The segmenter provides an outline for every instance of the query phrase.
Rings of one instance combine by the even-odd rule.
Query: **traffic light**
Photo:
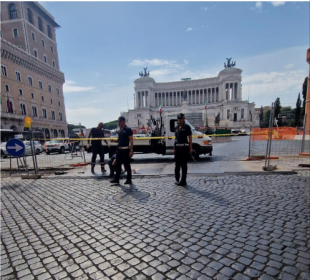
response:
[[[31,126],[32,120],[30,117],[26,117],[25,120],[24,128],[25,126],[25,128],[29,128],[30,130]]]

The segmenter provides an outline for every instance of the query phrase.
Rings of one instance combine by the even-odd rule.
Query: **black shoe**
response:
[[[106,171],[104,167],[101,167],[101,172],[103,173],[107,172]]]
[[[188,184],[186,182],[182,182],[182,181],[176,184],[179,186],[186,186]]]
[[[91,173],[95,174],[94,173],[94,167],[92,165],[91,169]]]
[[[175,185],[178,185],[179,183],[179,181],[175,181]]]
[[[111,180],[110,183],[114,185],[119,185],[119,181],[113,180]]]
[[[124,184],[132,184],[132,181],[130,181],[126,180]]]

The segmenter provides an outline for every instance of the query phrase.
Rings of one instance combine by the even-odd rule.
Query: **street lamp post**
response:
[[[308,62],[309,66],[308,83],[306,98],[305,105],[305,120],[306,124],[305,125],[305,132],[306,134],[310,134],[310,47],[307,51],[307,57],[306,61]]]

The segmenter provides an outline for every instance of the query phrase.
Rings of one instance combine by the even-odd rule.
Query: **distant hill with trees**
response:
[[[117,121],[118,120],[113,120],[115,121],[111,121],[106,123],[105,122],[103,128],[106,129],[111,130],[116,129],[118,124]]]

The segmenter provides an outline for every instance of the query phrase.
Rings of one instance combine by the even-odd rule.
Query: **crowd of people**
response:
[[[133,132],[131,128],[126,125],[126,119],[121,115],[118,119],[118,124],[119,128],[117,140],[111,139],[110,142],[118,142],[116,153],[109,159],[108,163],[110,170],[109,178],[110,176],[114,179],[110,181],[112,185],[120,185],[120,176],[122,172],[127,174],[125,184],[132,184],[132,172],[130,162],[130,160],[133,155]],[[192,132],[190,126],[185,123],[185,115],[181,113],[177,115],[178,123],[175,129],[175,142],[174,146],[175,164],[175,183],[180,186],[186,186],[187,168],[187,162],[189,157],[192,153]],[[105,173],[104,149],[102,143],[98,138],[104,138],[103,124],[101,121],[97,127],[91,129],[88,136],[88,145],[91,140],[92,149],[91,172],[94,173],[96,159],[98,154],[100,158],[101,172]],[[182,168],[182,175],[180,181],[180,171]],[[120,167],[124,164],[124,170]],[[104,140],[106,144],[108,144],[107,140]],[[97,138],[93,140],[89,138]]]

